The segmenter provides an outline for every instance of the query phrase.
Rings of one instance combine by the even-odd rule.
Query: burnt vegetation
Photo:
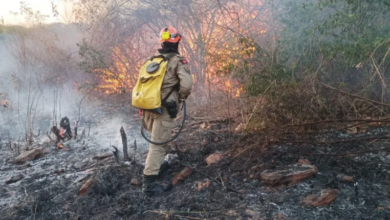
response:
[[[140,0],[85,0],[52,2],[53,12],[67,23],[44,24],[46,17],[22,2],[20,16],[26,19],[26,25],[9,25],[0,19],[0,53],[7,54],[0,59],[0,204],[1,219],[330,219],[388,219],[390,215],[389,175],[390,169],[389,139],[390,109],[388,82],[390,72],[390,4],[385,0],[272,0],[168,0],[162,1]],[[150,199],[141,193],[142,172],[148,144],[140,135],[138,110],[131,107],[131,92],[138,76],[138,70],[145,60],[159,48],[158,33],[165,26],[176,26],[184,36],[179,51],[188,60],[195,83],[188,101],[188,119],[178,139],[170,143],[171,153],[177,154],[174,164],[159,181],[176,183],[172,191]],[[69,9],[65,17],[55,4],[65,4]],[[66,126],[59,122],[67,116]],[[182,121],[179,113],[177,125]]]

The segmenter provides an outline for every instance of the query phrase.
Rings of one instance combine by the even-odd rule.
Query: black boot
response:
[[[145,195],[150,197],[156,195],[160,194],[166,191],[169,191],[172,187],[172,185],[171,184],[165,185],[155,183],[157,176],[158,175],[144,175],[144,179],[142,187],[142,191]]]
[[[171,167],[169,163],[167,162],[169,161],[164,160],[160,167],[159,173],[158,176],[160,179],[164,173]]]

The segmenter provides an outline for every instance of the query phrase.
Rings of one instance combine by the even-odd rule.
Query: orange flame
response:
[[[8,108],[9,106],[9,102],[5,100],[1,100],[1,104],[4,108]]]
[[[268,31],[268,26],[263,22],[267,17],[267,10],[261,12],[255,8],[264,4],[259,1],[249,0],[250,4],[245,7],[234,3],[233,2],[236,13],[228,16],[222,12],[216,12],[213,14],[205,14],[206,19],[215,19],[214,22],[206,22],[202,23],[200,28],[203,36],[192,39],[190,37],[186,39],[189,47],[183,49],[183,55],[193,62],[192,65],[196,66],[201,73],[193,74],[194,82],[198,77],[211,84],[217,83],[225,91],[229,92],[234,97],[240,97],[243,92],[243,85],[230,77],[238,69],[247,64],[247,60],[252,58],[256,50],[255,43],[252,41],[250,36],[267,35]],[[106,94],[119,93],[126,90],[131,91],[137,81],[138,71],[143,62],[129,62],[130,58],[134,60],[133,57],[127,57],[127,54],[138,54],[140,53],[127,53],[138,48],[143,48],[151,42],[146,42],[141,45],[133,47],[131,41],[135,42],[137,38],[133,39],[129,39],[129,43],[124,44],[119,47],[111,48],[113,64],[108,68],[95,70],[96,75],[100,82],[99,89],[104,90]],[[199,60],[195,57],[190,57],[197,51],[201,51],[205,48],[204,62]],[[183,33],[192,33],[191,30],[186,30],[183,24]],[[125,48],[125,52],[121,52],[120,48]],[[199,44],[199,39],[201,39],[203,44]],[[143,32],[148,33],[147,28]],[[209,25],[216,25],[211,28]]]
[[[233,95],[232,96],[233,98],[237,98],[240,97],[243,91],[243,86],[235,80],[227,80],[224,84],[225,91],[226,91]]]
[[[98,79],[100,79],[100,84],[98,88],[102,90],[107,94],[119,93],[123,93],[127,90],[131,90],[134,86],[137,81],[138,75],[134,74],[134,68],[135,70],[139,69],[141,64],[139,63],[132,67],[131,66],[127,58],[123,55],[118,47],[112,48],[113,65],[106,69],[98,69],[94,70]]]

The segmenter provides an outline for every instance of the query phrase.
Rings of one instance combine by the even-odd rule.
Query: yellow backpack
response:
[[[145,110],[148,110],[162,114],[162,105],[161,88],[164,77],[167,70],[168,64],[169,59],[176,55],[175,53],[171,53],[167,56],[161,55],[157,55],[147,60],[141,68],[139,72],[139,77],[137,82],[132,92],[132,105],[137,108]],[[170,92],[164,100],[170,96],[171,92]]]

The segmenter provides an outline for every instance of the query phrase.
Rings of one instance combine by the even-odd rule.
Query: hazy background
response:
[[[73,10],[73,1],[65,0],[67,1],[57,0],[23,0],[25,1],[13,0],[10,1],[6,0],[0,0],[0,20],[5,24],[20,25],[24,25],[28,22],[25,17],[21,16],[21,2],[25,3],[29,7],[34,11],[46,16],[48,17],[42,22],[47,23],[57,23],[55,22],[70,23],[74,19]],[[59,14],[53,13],[54,8]]]
[[[54,100],[49,100],[55,90],[62,90],[77,97],[92,91],[91,96],[104,102],[117,103],[130,103],[131,92],[138,76],[138,70],[148,56],[155,53],[159,46],[158,36],[162,27],[175,26],[184,37],[180,44],[180,52],[188,61],[195,84],[188,103],[192,114],[202,117],[238,118],[250,130],[308,121],[345,119],[384,116],[388,109],[376,106],[389,101],[390,95],[387,84],[390,79],[390,5],[388,1],[276,0],[271,1],[261,0],[172,0],[160,1],[138,0],[62,0],[40,1],[27,0],[19,4],[19,11],[16,2],[3,4],[0,13],[2,17],[0,27],[1,45],[0,90],[4,99],[8,99],[13,110],[17,109],[18,123],[26,127],[33,127],[28,119],[39,113],[54,108]],[[1,115],[9,114],[9,109],[2,108]],[[17,13],[8,13],[16,9]]]

